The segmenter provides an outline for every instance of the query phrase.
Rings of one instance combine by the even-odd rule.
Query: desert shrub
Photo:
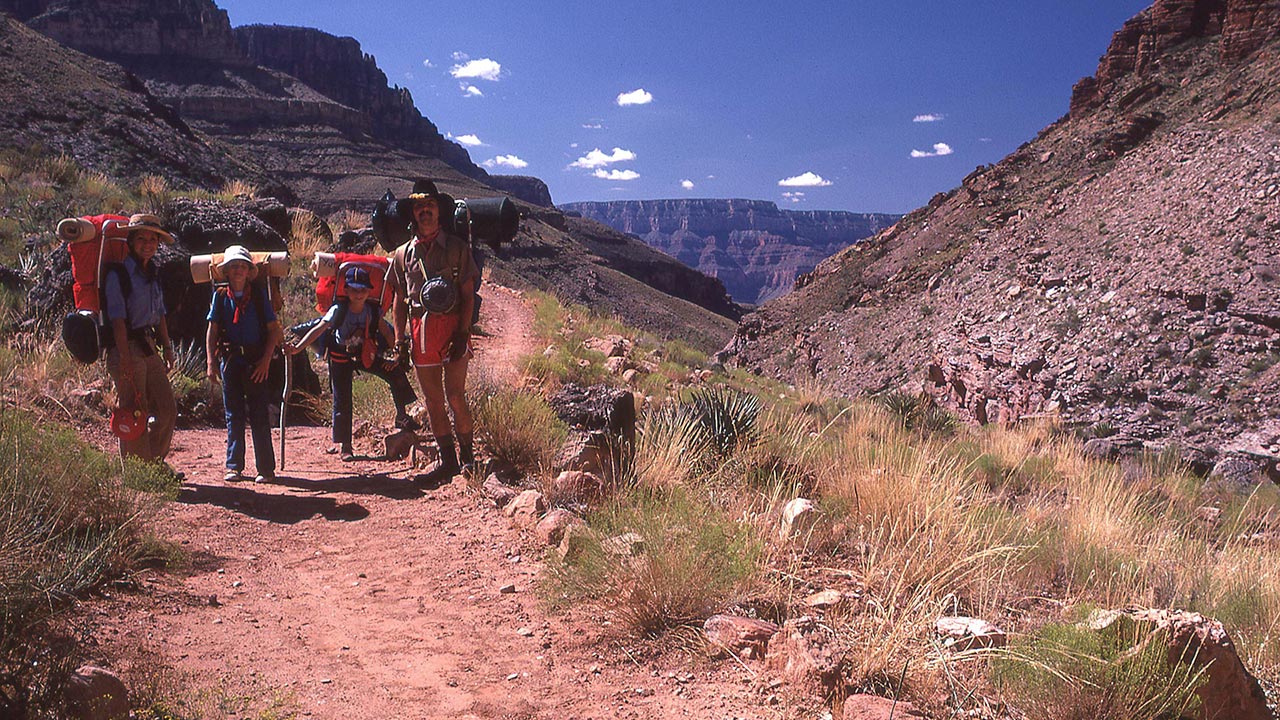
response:
[[[758,422],[762,404],[756,396],[722,387],[713,387],[696,390],[680,405],[681,411],[689,415],[703,431],[711,448],[721,457],[725,457],[738,448],[752,445],[759,440]]]
[[[352,383],[352,403],[353,417],[362,420],[367,420],[372,423],[389,424],[395,417],[395,405],[386,382],[374,376],[357,372]]]
[[[532,393],[503,388],[475,390],[471,402],[477,430],[487,450],[493,457],[526,473],[532,474],[546,471],[550,469],[567,436],[567,428],[543,398]]]
[[[66,648],[50,653],[48,647],[56,635],[50,619],[75,598],[129,567],[141,545],[141,520],[153,503],[136,490],[152,491],[173,496],[177,485],[152,466],[108,457],[80,441],[72,431],[39,424],[13,410],[0,411],[0,716],[23,716],[57,703],[58,659],[66,655]]]
[[[880,403],[896,417],[904,429],[944,435],[953,433],[959,424],[956,418],[944,409],[937,406],[928,396],[911,394],[899,391],[895,391],[886,394],[879,398]]]
[[[720,509],[684,488],[671,487],[658,490],[638,489],[625,495],[589,518],[594,537],[568,562],[552,563],[553,591],[563,600],[583,599],[607,602],[607,608],[635,632],[650,636],[681,625],[696,624],[743,598],[758,579],[764,547],[751,527],[735,521]],[[623,549],[631,543],[616,540],[631,533],[638,537],[639,553],[632,555]]]
[[[1077,624],[1048,624],[1031,636],[1016,638],[1005,652],[998,653],[993,663],[993,679],[1016,706],[1024,707],[1049,720],[1155,720],[1184,717],[1200,707],[1195,691],[1207,678],[1188,662],[1170,662],[1163,636],[1139,625],[1125,632],[1097,633]]]

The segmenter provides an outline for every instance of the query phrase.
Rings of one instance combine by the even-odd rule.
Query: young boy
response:
[[[273,353],[284,337],[272,305],[265,296],[265,291],[251,283],[258,271],[249,252],[242,246],[234,245],[227,248],[218,266],[227,279],[227,286],[215,291],[207,318],[209,323],[206,339],[207,375],[215,383],[221,379],[227,429],[226,482],[242,481],[245,464],[245,438],[246,408],[253,441],[258,484],[274,480],[275,461],[271,430],[268,415],[268,392],[267,379]]]
[[[352,444],[352,388],[354,373],[358,370],[380,377],[389,384],[397,410],[396,427],[415,429],[419,426],[408,413],[407,407],[417,399],[401,364],[388,362],[379,357],[377,337],[381,335],[385,347],[393,347],[391,327],[382,318],[377,304],[369,301],[373,284],[368,271],[364,267],[354,266],[346,269],[344,276],[347,300],[334,303],[319,322],[295,345],[287,344],[284,351],[291,355],[298,353],[321,337],[326,332],[333,332],[326,344],[333,401],[332,440],[344,461],[355,459]]]

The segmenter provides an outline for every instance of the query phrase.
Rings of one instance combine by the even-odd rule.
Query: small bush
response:
[[[1049,720],[1156,720],[1185,717],[1200,706],[1195,691],[1207,679],[1188,662],[1170,663],[1163,636],[1141,625],[1131,632],[1108,635],[1071,624],[1049,624],[1034,635],[1015,642],[993,662],[993,679],[1017,706],[1036,710],[1037,716]]]
[[[958,422],[952,414],[939,407],[926,395],[914,395],[899,391],[895,391],[886,394],[880,398],[881,405],[896,417],[897,417],[903,428],[909,431],[916,430],[931,434],[948,435],[956,430]]]
[[[571,563],[552,564],[552,576],[561,600],[587,599],[606,602],[624,624],[640,634],[652,635],[683,625],[697,624],[741,599],[757,579],[764,550],[754,530],[733,520],[721,510],[679,487],[659,491],[637,490],[588,519],[596,537]],[[639,535],[641,551],[634,556],[612,546],[611,539],[630,533]]]
[[[497,389],[476,392],[471,402],[478,432],[490,454],[495,458],[529,474],[549,471],[566,439],[568,430],[544,399],[531,393],[507,389]]]

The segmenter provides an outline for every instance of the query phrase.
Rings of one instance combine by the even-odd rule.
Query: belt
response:
[[[226,343],[219,348],[226,357],[241,357],[256,360],[262,355],[262,344],[241,345]]]

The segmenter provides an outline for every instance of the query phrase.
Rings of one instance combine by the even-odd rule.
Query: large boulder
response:
[[[603,432],[612,437],[631,442],[635,440],[636,424],[636,408],[634,395],[630,391],[603,385],[583,386],[573,383],[567,383],[550,399],[550,405],[559,418],[571,427],[588,432]]]
[[[908,720],[912,718],[923,718],[927,717],[910,703],[866,694],[858,694],[845,698],[842,715],[843,720],[892,720],[896,718],[902,720]]]
[[[1151,630],[1144,643],[1159,639],[1166,643],[1169,661],[1189,663],[1197,669],[1206,668],[1207,680],[1197,691],[1202,705],[1201,720],[1273,720],[1274,716],[1268,706],[1266,697],[1256,678],[1246,669],[1222,623],[1196,613],[1165,610],[1142,610],[1131,613],[1133,618]]]

